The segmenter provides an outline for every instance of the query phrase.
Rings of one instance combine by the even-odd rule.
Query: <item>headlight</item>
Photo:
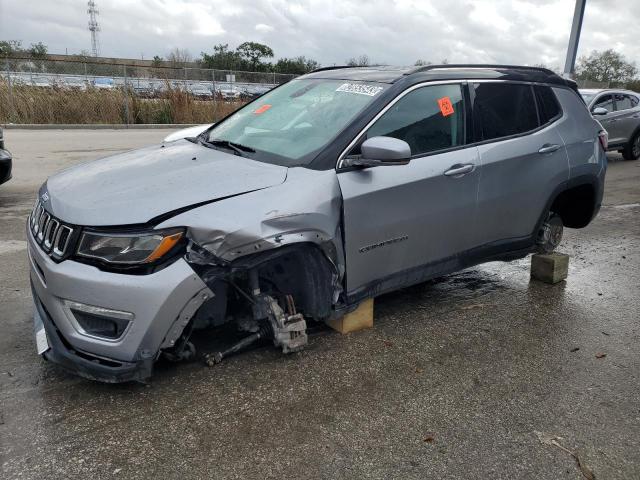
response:
[[[173,229],[129,234],[115,234],[84,231],[77,250],[77,256],[99,260],[112,264],[129,265],[143,265],[153,263],[173,252],[183,237],[185,231]]]

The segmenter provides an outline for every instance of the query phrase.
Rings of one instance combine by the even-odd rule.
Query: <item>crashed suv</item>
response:
[[[261,96],[199,135],[121,154],[71,168],[49,178],[41,188],[27,227],[37,350],[45,358],[85,377],[110,382],[149,379],[155,361],[162,356],[174,359],[193,358],[197,332],[222,326],[240,332],[240,341],[206,356],[213,363],[261,338],[286,352],[301,350],[307,342],[307,327],[346,314],[366,299],[489,260],[512,260],[537,250],[551,251],[560,243],[563,227],[584,228],[596,214],[602,201],[607,134],[589,113],[573,82],[540,68],[492,66],[450,65],[407,69],[385,68],[325,68],[297,78]]]

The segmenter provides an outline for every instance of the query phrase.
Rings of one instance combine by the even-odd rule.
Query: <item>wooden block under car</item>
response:
[[[342,334],[353,332],[373,327],[373,298],[361,302],[357,309],[337,319],[328,320],[326,323],[332,328]]]
[[[537,280],[550,284],[555,284],[566,279],[568,275],[569,257],[568,255],[554,252],[549,254],[534,254],[531,259],[531,277]]]

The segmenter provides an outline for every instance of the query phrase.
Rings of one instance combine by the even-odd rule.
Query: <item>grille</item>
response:
[[[71,240],[75,229],[65,224],[47,212],[39,200],[34,207],[29,219],[29,228],[36,242],[42,250],[55,259],[59,260],[67,256],[71,248]]]

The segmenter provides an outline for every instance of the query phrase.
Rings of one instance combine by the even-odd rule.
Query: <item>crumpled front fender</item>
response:
[[[157,228],[180,226],[187,227],[190,240],[222,261],[231,262],[244,256],[295,243],[312,243],[321,247],[342,277],[344,270],[344,258],[340,228],[342,198],[335,171],[317,171],[298,167],[290,168],[286,180],[283,184],[205,205],[175,216],[160,224]]]

